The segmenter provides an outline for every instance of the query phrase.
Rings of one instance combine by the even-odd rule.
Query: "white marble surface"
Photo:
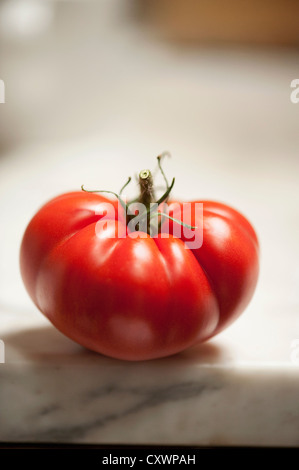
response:
[[[47,60],[35,48],[14,45],[15,57],[2,49],[3,64],[11,91],[5,105],[0,105],[2,139],[0,165],[0,337],[5,346],[5,363],[0,363],[0,441],[109,443],[132,444],[243,445],[299,446],[299,293],[298,242],[299,106],[290,102],[290,81],[298,76],[298,53],[285,51],[215,50],[186,51],[169,48],[140,33],[137,27],[121,25],[116,21],[118,33],[100,32],[106,38],[99,51],[83,41],[70,58],[66,68],[62,59],[49,46]],[[127,363],[106,358],[84,350],[54,329],[32,304],[20,279],[18,260],[21,237],[30,218],[42,203],[59,193],[79,188],[81,184],[118,190],[129,175],[149,166],[154,167],[155,156],[165,148],[172,152],[172,159],[165,162],[167,174],[176,176],[175,195],[184,199],[211,198],[231,204],[247,215],[256,228],[261,244],[261,272],[255,296],[246,311],[232,326],[208,343],[171,358],[139,363]],[[74,100],[78,82],[71,83],[67,78],[74,72],[79,59],[83,59],[86,76],[80,72],[85,94]],[[94,42],[98,31],[95,20],[88,26]],[[55,65],[61,72],[62,82],[55,81]],[[87,46],[98,58],[86,59]],[[50,84],[48,96],[43,90],[46,77]],[[60,38],[64,55],[69,43]],[[28,60],[17,62],[18,52]],[[58,91],[60,102],[52,104]],[[35,81],[28,79],[34,71]],[[22,87],[17,78],[24,77]]]
[[[82,349],[64,337],[46,323],[33,318],[20,324],[20,316],[15,314],[9,323],[15,323],[14,331],[4,335],[6,347],[6,363],[1,365],[0,373],[1,387],[1,410],[0,433],[1,441],[115,444],[235,445],[282,446],[298,446],[298,390],[299,380],[298,367],[286,362],[245,360],[226,334],[213,341],[171,358],[139,363],[127,363],[102,357]]]

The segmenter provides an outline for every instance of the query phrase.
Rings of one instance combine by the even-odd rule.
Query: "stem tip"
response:
[[[140,179],[146,179],[151,177],[151,173],[150,170],[146,169],[147,170],[142,170],[139,174]]]

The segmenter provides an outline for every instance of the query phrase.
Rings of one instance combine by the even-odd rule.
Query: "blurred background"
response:
[[[144,168],[156,166],[155,156],[166,149],[173,155],[165,161],[165,173],[176,177],[175,196],[185,199],[206,198],[221,200],[243,211],[256,227],[262,246],[262,267],[259,291],[251,307],[257,321],[261,315],[281,315],[287,300],[290,309],[298,314],[298,296],[299,270],[294,261],[299,256],[298,241],[299,106],[290,101],[291,81],[299,76],[299,2],[295,0],[110,0],[86,1],[0,0],[0,78],[5,82],[5,104],[0,104],[0,218],[1,222],[0,265],[0,302],[6,309],[33,310],[20,280],[18,266],[19,243],[29,219],[43,203],[56,194],[85,186],[117,191],[128,178]],[[298,315],[287,326],[299,332]],[[273,325],[274,345],[280,334]],[[248,319],[247,332],[255,328]],[[129,191],[137,191],[134,183]]]

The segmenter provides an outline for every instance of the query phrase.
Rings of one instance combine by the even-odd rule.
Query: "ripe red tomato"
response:
[[[133,238],[127,235],[122,238],[107,236],[107,231],[96,229],[101,217],[98,205],[109,202],[115,207],[115,218],[118,228],[126,229],[126,222],[118,209],[118,204],[98,194],[77,191],[58,196],[43,206],[31,220],[24,234],[20,254],[20,264],[22,277],[29,294],[38,308],[62,333],[87,348],[111,357],[128,360],[145,360],[174,354],[214,336],[235,320],[248,304],[254,292],[258,276],[258,241],[254,230],[245,217],[235,210],[219,202],[203,201],[203,217],[202,222],[203,246],[193,249],[186,249],[184,237],[180,239],[172,235],[174,227],[177,222],[170,220],[170,235],[164,239],[161,234],[154,238],[146,233],[141,237]]]

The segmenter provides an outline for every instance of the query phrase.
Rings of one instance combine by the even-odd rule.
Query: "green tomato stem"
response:
[[[186,224],[179,220],[173,218],[162,212],[157,212],[159,205],[167,201],[175,182],[175,178],[173,178],[170,186],[161,165],[161,158],[167,154],[166,152],[157,157],[158,165],[164,179],[166,186],[166,191],[156,202],[153,178],[151,171],[147,169],[140,171],[138,182],[139,180],[140,196],[130,203],[126,203],[121,196],[123,191],[131,181],[131,177],[129,177],[126,183],[122,187],[119,194],[109,190],[86,190],[83,184],[80,190],[91,193],[104,193],[113,194],[118,199],[126,214],[126,223],[128,224],[136,215],[130,215],[128,209],[130,204],[137,202],[144,204],[145,209],[141,216],[147,218],[147,233],[150,234],[151,218],[160,214],[161,218],[159,225],[159,231],[161,227],[162,218],[166,217],[182,225],[191,229],[197,228]]]

